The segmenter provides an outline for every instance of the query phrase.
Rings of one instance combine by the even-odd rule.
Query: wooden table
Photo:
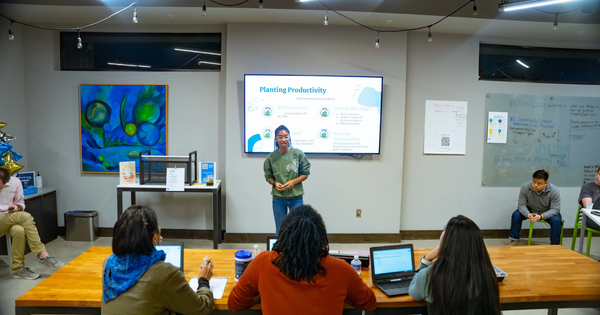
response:
[[[218,244],[222,242],[221,236],[222,226],[221,182],[221,180],[215,180],[214,185],[213,186],[199,185],[184,186],[184,191],[168,191],[175,193],[212,193],[213,213],[213,248],[218,250]],[[136,204],[136,192],[166,192],[166,184],[146,184],[142,185],[138,184],[129,184],[127,185],[117,185],[117,218],[120,217],[123,212],[123,199],[122,197],[123,191],[129,191],[132,205]]]
[[[501,305],[504,310],[530,309],[552,309],[548,312],[552,314],[559,308],[600,308],[600,263],[559,245],[545,246],[488,247],[493,264],[509,274],[499,285]],[[112,252],[110,247],[92,247],[15,301],[16,315],[45,314],[100,314],[102,287],[101,281],[103,260]],[[229,277],[223,299],[215,301],[216,312],[223,314],[228,313],[227,302],[229,294],[235,285],[234,276],[234,250],[186,249],[184,261],[186,279],[197,276],[202,258],[207,255],[213,257],[215,277]],[[426,312],[426,303],[415,301],[408,296],[389,298],[378,289],[372,286],[369,270],[363,267],[362,278],[374,291],[378,302],[375,314],[410,314]],[[415,249],[415,262],[427,253],[428,249]],[[260,305],[256,305],[252,310],[235,314],[260,314]],[[345,314],[360,314],[361,312],[346,305]]]

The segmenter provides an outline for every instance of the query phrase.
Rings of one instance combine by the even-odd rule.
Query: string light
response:
[[[558,14],[557,12],[555,15],[555,20],[553,26],[554,26],[554,30],[557,30],[558,22],[557,20]]]
[[[14,33],[12,29],[12,27],[13,21],[11,21],[8,33],[9,34],[8,37],[9,40],[14,40]]]
[[[259,0],[259,8],[262,9],[263,7],[263,0]]]
[[[205,5],[206,1],[207,0],[204,0],[204,3],[202,9],[202,15],[206,16],[207,15],[206,4]]]
[[[476,16],[478,13],[476,3],[477,2],[473,1],[473,14]]]
[[[324,17],[324,25],[327,26],[328,24],[328,17],[327,12],[328,14],[329,9],[327,9]]]
[[[138,23],[138,15],[136,7],[134,5],[133,21],[134,23]]]
[[[77,33],[78,38],[77,41],[78,41],[77,46],[78,49],[82,49],[83,48],[81,36],[80,38],[80,31],[78,28]]]
[[[375,43],[375,47],[378,48],[379,48],[380,44],[379,46],[379,32],[378,30],[377,35]]]
[[[431,27],[429,27],[428,38],[428,42],[432,42],[432,40]]]

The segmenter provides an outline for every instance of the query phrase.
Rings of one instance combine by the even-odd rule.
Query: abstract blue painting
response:
[[[90,85],[80,84],[81,172],[86,173],[119,173],[119,162],[130,161],[139,162],[139,152],[150,150],[152,155],[167,155],[167,125],[168,89],[167,85]],[[136,171],[139,172],[139,166],[136,162]]]

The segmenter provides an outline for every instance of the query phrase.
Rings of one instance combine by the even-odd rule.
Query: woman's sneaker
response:
[[[39,259],[38,257],[38,262],[43,265],[51,269],[58,269],[64,266],[64,263],[55,259],[53,256],[49,255],[44,258],[45,259]]]
[[[33,272],[30,268],[26,267],[24,267],[20,269],[20,270],[13,274],[13,277],[16,278],[32,280],[36,279],[40,277],[40,274]]]

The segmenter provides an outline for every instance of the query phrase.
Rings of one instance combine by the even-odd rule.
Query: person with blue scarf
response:
[[[214,309],[214,298],[209,286],[209,281],[212,276],[213,265],[211,260],[200,272],[198,276],[198,290],[194,292],[183,275],[178,268],[169,263],[165,263],[166,252],[156,250],[154,246],[160,244],[162,240],[156,214],[151,208],[134,205],[126,210],[116,223],[114,227],[112,244],[113,254],[105,260],[103,271],[103,295],[101,303],[101,315],[142,314],[149,314],[164,315],[173,313],[202,315],[211,313]]]

